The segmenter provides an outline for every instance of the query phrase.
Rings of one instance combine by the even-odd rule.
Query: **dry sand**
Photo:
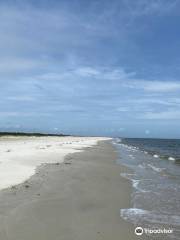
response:
[[[6,188],[23,182],[35,173],[36,167],[44,163],[48,163],[63,162],[66,155],[70,153],[78,152],[82,151],[85,147],[89,147],[97,144],[98,140],[101,140],[106,138],[90,137],[71,137],[73,136],[65,137],[54,137],[47,136],[49,137],[1,137],[0,140],[0,189]]]
[[[116,164],[117,155],[113,146],[107,142],[99,142],[99,144],[82,152],[71,154],[67,156],[64,163],[58,163],[41,165],[35,174],[26,182],[10,189],[6,189],[0,192],[0,240],[121,240],[130,240],[137,239],[134,233],[134,226],[124,221],[120,216],[120,208],[126,208],[130,207],[130,202],[131,186],[129,182],[120,176],[120,172],[123,171],[123,166]]]

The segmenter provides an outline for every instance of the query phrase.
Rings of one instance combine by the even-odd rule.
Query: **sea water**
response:
[[[118,150],[119,156],[118,162],[127,166],[132,170],[131,173],[127,172],[121,173],[122,177],[129,179],[131,182],[133,187],[131,208],[127,209],[121,209],[120,211],[121,215],[124,219],[133,223],[137,226],[146,227],[153,229],[156,228],[164,229],[163,228],[169,229],[169,228],[173,229],[173,234],[166,235],[162,239],[180,239],[180,140],[158,139],[118,139],[113,140]],[[159,236],[155,235],[156,240]]]

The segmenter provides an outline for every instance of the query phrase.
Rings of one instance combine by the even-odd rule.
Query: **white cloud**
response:
[[[143,83],[142,82],[142,87],[145,91],[158,92],[168,92],[180,90],[180,82],[168,81],[147,81]]]
[[[123,68],[120,68],[116,69],[112,69],[114,70],[106,69],[101,73],[103,78],[109,80],[116,80],[125,81],[129,79],[131,79],[137,74],[134,72],[126,72]]]
[[[123,107],[118,107],[117,110],[119,112],[126,112],[130,111],[130,108],[129,107],[121,106]]]
[[[134,1],[128,0],[124,0],[125,5],[127,8],[127,9],[132,16],[138,16],[154,14],[164,15],[167,14],[176,8],[178,1],[179,0],[138,0]]]
[[[3,56],[0,60],[0,73],[9,73],[13,72],[16,73],[18,71],[26,71],[30,70],[37,69],[43,66],[45,67],[45,64],[41,61],[39,61],[35,59],[26,58],[14,57],[3,58]]]
[[[90,67],[80,67],[82,68],[77,68],[74,72],[74,73],[83,77],[87,77],[92,76],[93,78],[93,76],[95,77],[101,74],[97,69]]]
[[[141,118],[145,119],[154,120],[171,120],[169,119],[174,120],[179,120],[180,118],[180,111],[178,110],[167,110],[169,111],[157,112],[148,112],[141,116]]]
[[[19,113],[17,112],[10,112],[6,111],[8,112],[1,111],[0,113],[0,117],[14,117],[19,115]]]
[[[137,89],[141,89],[147,92],[161,93],[168,92],[172,92],[180,90],[180,82],[179,82],[175,80],[167,80],[163,81],[155,80],[145,80],[137,79],[136,77],[136,73],[134,72],[126,72],[123,68],[111,69],[106,68],[102,69],[102,68],[85,67],[81,66],[83,67],[79,67],[73,71],[72,71],[71,75],[76,74],[82,77],[88,77],[90,76],[100,80],[104,79],[105,80],[116,81],[116,82],[119,86],[120,87],[133,88]]]
[[[7,97],[6,99],[11,101],[15,101],[30,102],[34,101],[37,99],[35,97],[27,96],[9,96],[11,97]]]
[[[38,116],[36,117],[45,116],[43,117],[51,116],[51,114],[49,113],[43,113],[33,112],[29,112],[13,111],[0,111],[0,117],[6,117],[4,118],[13,117],[31,117]]]
[[[134,78],[130,82],[130,79],[129,78],[127,82],[122,83],[124,87],[135,89],[141,89],[147,92],[163,93],[166,92],[172,92],[180,90],[180,82],[172,80],[173,81],[165,81],[147,80],[138,80]]]
[[[155,98],[154,96],[150,97],[145,95],[144,97],[132,98],[128,100],[125,101],[126,103],[130,105],[134,105],[139,106],[139,105],[143,106],[143,105],[147,106],[152,105],[159,106],[163,107],[162,106],[166,107],[167,106],[176,107],[180,107],[180,98],[169,97],[165,96],[165,97],[160,96],[158,99],[157,95]]]

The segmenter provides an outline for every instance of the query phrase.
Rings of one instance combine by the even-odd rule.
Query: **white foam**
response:
[[[132,180],[132,176],[135,176],[135,174],[123,173],[122,173],[119,175],[129,180]]]
[[[134,188],[138,189],[138,186],[140,182],[140,180],[136,180],[132,179],[132,184]]]
[[[131,208],[127,209],[121,209],[120,211],[121,217],[136,224],[139,223],[144,223],[146,222],[151,223],[155,223],[166,224],[171,225],[180,226],[180,216],[176,215],[167,215],[156,213],[158,212],[149,211],[137,208]]]
[[[152,156],[155,158],[159,158],[159,155],[155,154]]]
[[[175,158],[171,157],[169,157],[168,160],[173,161],[175,161]]]
[[[145,164],[139,164],[138,167],[144,169],[146,168]]]
[[[118,145],[124,148],[128,151],[133,152],[137,152],[138,150],[138,148],[133,146],[127,145],[123,143],[119,143]]]
[[[125,178],[131,181],[132,183],[132,187],[133,185],[134,189],[139,190],[137,191],[144,193],[142,192],[146,193],[144,192],[149,192],[149,191],[141,189],[139,186],[139,184],[142,180],[131,178],[136,176],[134,175],[136,174],[121,173],[120,175]]]
[[[165,168],[161,168],[155,167],[155,166],[151,164],[147,164],[148,168],[149,167],[156,172],[163,172],[161,171],[165,170]]]

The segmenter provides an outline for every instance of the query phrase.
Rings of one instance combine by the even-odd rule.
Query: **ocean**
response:
[[[158,139],[152,139],[118,138],[113,141],[119,153],[119,157],[118,161],[119,163],[127,166],[131,171],[121,173],[122,177],[129,179],[131,182],[133,187],[131,208],[127,209],[121,209],[120,212],[121,216],[126,220],[133,223],[137,226],[146,227],[150,229],[173,229],[173,233],[164,235],[163,239],[180,239],[180,140]],[[157,233],[153,238],[158,239]]]

